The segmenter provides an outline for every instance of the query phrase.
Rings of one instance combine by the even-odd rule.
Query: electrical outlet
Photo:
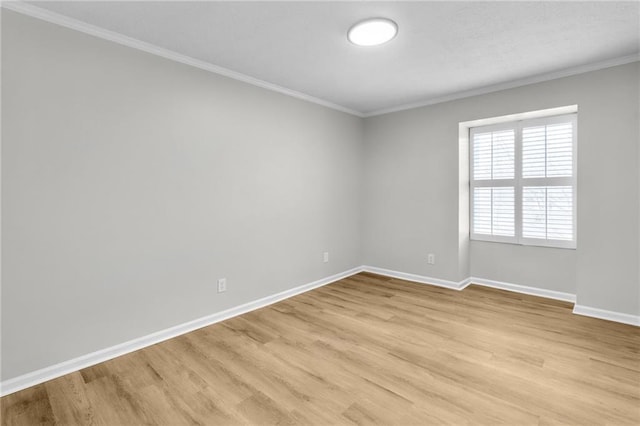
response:
[[[431,254],[428,254],[428,264],[435,264],[435,255],[433,253],[429,253]]]
[[[323,257],[323,259],[324,263],[328,263],[329,261],[329,252],[324,252]]]
[[[227,285],[226,278],[220,278],[222,279],[218,279],[217,288],[218,293],[221,293],[226,291],[227,289]]]

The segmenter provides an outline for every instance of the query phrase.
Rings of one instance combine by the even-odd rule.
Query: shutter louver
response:
[[[562,124],[551,125],[547,126],[547,153],[546,157],[547,177],[568,177],[572,176],[573,168],[573,134],[572,123],[560,123]]]
[[[547,239],[571,241],[573,238],[573,188],[570,186],[556,186],[547,188]]]
[[[491,235],[492,227],[492,188],[485,187],[474,188],[474,198],[473,203],[474,207],[473,218],[474,229],[476,233],[481,234]]]
[[[569,186],[549,186],[545,187],[523,187],[523,237],[528,238],[572,241],[573,237],[573,188]]]
[[[573,135],[572,122],[522,128],[522,151],[523,167],[522,178],[563,177],[572,177],[573,165]]]
[[[530,178],[545,177],[546,171],[545,165],[546,157],[546,143],[545,126],[540,126],[523,129],[523,145],[522,150],[523,162],[522,166],[523,170],[522,174],[524,178]]]
[[[474,174],[473,178],[476,180],[486,180],[491,179],[492,173],[492,133],[476,134],[473,140],[474,145],[473,150],[474,156],[473,160],[474,166]]]
[[[492,209],[492,231],[493,235],[506,236],[515,236],[514,217],[514,187],[499,187],[497,188],[492,188],[493,196]]]
[[[505,131],[493,132],[492,179],[514,179],[514,151],[515,133],[513,129],[510,129]]]
[[[546,239],[546,204],[546,188],[542,187],[523,187],[523,218],[522,222],[523,230],[523,236],[527,238]]]

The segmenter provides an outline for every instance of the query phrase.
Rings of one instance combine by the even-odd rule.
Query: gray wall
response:
[[[639,161],[638,63],[514,89],[363,120],[3,10],[2,20],[2,376],[4,380],[365,264],[455,281],[474,276],[578,294],[579,304],[627,313],[639,313]],[[579,137],[578,250],[564,250],[468,241],[459,211],[468,201],[460,198],[458,122],[578,103],[579,107]],[[214,285],[219,277],[228,278],[229,292],[217,295]],[[427,253],[436,253],[436,265],[427,265]],[[331,262],[322,263],[322,252],[330,251]]]
[[[359,231],[362,136],[363,124],[361,119],[3,10],[2,17],[2,376],[3,380],[350,269],[361,264]],[[216,282],[219,277],[228,278],[228,292],[216,294]],[[323,263],[323,251],[330,251],[330,263]]]
[[[639,152],[639,66],[638,62],[630,64],[508,90],[366,119],[365,124],[365,177],[363,208],[363,255],[365,264],[454,281],[463,279],[466,262],[471,276],[577,294],[578,304],[624,313],[639,314],[640,308],[638,259],[639,255]],[[578,104],[578,250],[556,249],[472,241],[468,246],[459,242],[458,155],[458,122],[473,120],[574,104]],[[436,253],[436,265],[428,265],[426,256],[428,252]]]
[[[638,190],[640,135],[638,124],[640,117],[640,100],[638,96],[640,81],[640,62],[630,65],[592,74],[576,80],[585,86],[579,96],[583,104],[579,113],[579,161],[578,224],[577,291],[579,304],[620,312],[640,314],[640,281],[638,275],[639,243],[637,236],[640,225]]]
[[[458,248],[458,121],[452,118],[457,116],[456,108],[451,103],[426,109],[414,109],[398,113],[365,119],[365,170],[363,208],[363,261],[367,265],[455,281],[465,278],[459,269]],[[435,253],[435,265],[427,264],[427,253]]]

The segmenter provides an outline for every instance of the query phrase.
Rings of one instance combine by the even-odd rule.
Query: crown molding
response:
[[[504,90],[571,76],[635,62],[640,61],[640,53],[634,54],[579,66],[537,75],[511,81],[469,90],[411,103],[404,104],[394,107],[377,110],[363,114],[365,118],[377,116],[446,102]]]
[[[20,1],[0,1],[1,7],[15,12],[81,32],[96,37],[113,42],[171,60],[262,88],[326,107],[335,110],[359,117],[364,116],[361,112],[306,94],[271,83],[200,60],[133,38],[108,30]]]
[[[1,7],[16,12],[68,28],[168,59],[262,88],[363,118],[373,117],[437,104],[499,91],[547,81],[640,61],[640,53],[610,59],[519,79],[423,100],[368,112],[362,112],[349,108],[300,92],[268,82],[203,61],[108,30],[17,0],[0,0]]]

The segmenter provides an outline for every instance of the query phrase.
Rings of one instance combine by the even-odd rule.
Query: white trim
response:
[[[573,114],[578,112],[578,104],[564,106],[549,108],[541,110],[537,110],[499,116],[472,120],[459,123],[460,131],[462,133],[468,133],[471,128],[506,123],[556,116]]]
[[[462,290],[472,284],[514,292],[575,303],[576,299],[575,294],[561,292],[509,283],[474,277],[470,277],[458,282],[391,270],[366,265],[362,267],[362,271],[423,284],[427,284],[457,290]]]
[[[106,348],[16,377],[0,382],[0,396],[4,396],[18,391],[79,370],[149,346],[184,334],[272,304],[291,297],[362,272],[363,267],[357,267],[352,269],[272,295],[191,321],[110,347]]]
[[[305,292],[340,280],[362,272],[368,272],[389,277],[456,290],[462,290],[472,284],[525,294],[575,303],[576,298],[575,294],[561,292],[474,277],[470,277],[458,282],[364,265],[300,286],[235,307],[138,338],[41,369],[7,380],[0,382],[0,396],[4,396],[21,390],[91,366],[198,329],[272,304]],[[640,316],[615,312],[575,304],[573,311],[576,314],[633,325],[640,326]]]
[[[457,290],[463,290],[471,284],[523,294],[531,295],[540,297],[574,303],[573,313],[575,314],[597,318],[631,325],[640,326],[640,316],[633,315],[584,306],[575,304],[576,300],[576,295],[574,294],[539,288],[498,281],[475,277],[470,277],[458,282],[391,270],[366,265],[361,268],[362,271],[418,283],[432,285]]]
[[[271,83],[222,67],[197,59],[145,42],[68,17],[36,6],[18,1],[2,1],[1,6],[6,9],[68,28],[132,48],[220,75],[272,91],[353,115],[360,117],[364,117],[363,113],[301,92],[300,92]]]
[[[474,277],[470,277],[458,282],[391,270],[364,265],[362,271],[368,272],[423,284],[428,284],[456,290],[464,290],[468,285],[473,284],[493,288],[505,290],[518,293],[531,295],[574,303],[576,299],[575,294],[561,292],[509,283]]]
[[[510,291],[513,292],[541,297],[575,303],[576,299],[576,294],[568,293],[534,287],[525,286],[516,284],[498,281],[475,277],[470,277],[471,283],[487,287]]]
[[[472,284],[472,278],[470,277],[468,277],[458,283],[460,290],[462,290],[466,288],[468,286]]]
[[[370,266],[361,266],[361,271],[423,284],[432,285],[457,290],[463,290],[471,284],[523,294],[531,295],[540,297],[574,303],[573,313],[575,314],[597,318],[631,325],[640,326],[640,314],[638,316],[579,305],[575,304],[576,300],[576,295],[572,293],[568,293],[498,281],[475,277],[470,277],[458,282],[429,277],[415,274],[407,273]]]
[[[605,310],[577,304],[574,306],[573,313],[579,315],[591,317],[606,320],[627,324],[636,326],[640,326],[640,315],[634,315]]]
[[[362,266],[363,271],[385,276],[414,282],[424,284],[432,285],[457,290],[462,290],[470,283],[468,278],[459,282],[457,282],[430,277],[415,274],[407,273],[370,266]]]
[[[363,114],[365,118],[438,104],[451,101],[495,92],[548,81],[571,76],[640,61],[640,54],[633,54],[625,56],[611,59],[542,74],[493,85],[486,86],[461,92],[446,95],[412,103],[404,104],[394,107],[371,111]]]

